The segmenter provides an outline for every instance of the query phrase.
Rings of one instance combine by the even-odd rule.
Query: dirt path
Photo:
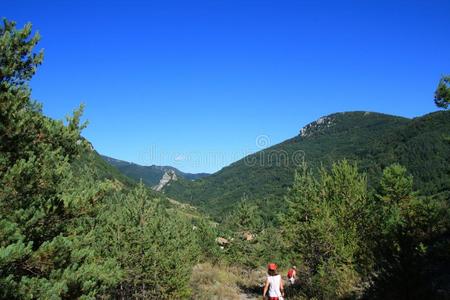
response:
[[[240,291],[240,295],[239,293],[240,298],[238,299],[243,300],[252,300],[261,299],[262,297],[262,296],[259,292],[259,288],[253,289],[249,289],[241,288]],[[261,290],[262,292],[262,287]]]
[[[258,296],[254,294],[242,293],[241,292],[239,300],[240,299],[241,300],[254,300],[262,298],[260,297],[256,297]]]

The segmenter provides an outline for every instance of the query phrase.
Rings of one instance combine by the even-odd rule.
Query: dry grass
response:
[[[233,271],[229,267],[220,265],[213,266],[209,263],[203,263],[194,267],[191,281],[191,285],[193,292],[193,299],[223,300],[234,299],[239,299],[240,295],[240,290],[237,284],[239,279]]]
[[[255,270],[247,270],[235,266],[219,265],[213,265],[209,263],[203,263],[195,266],[191,277],[192,299],[211,300],[258,299],[262,299],[262,290],[266,277],[266,270],[263,268]],[[304,300],[306,297],[297,291],[293,292],[291,288],[287,288],[287,292],[291,292],[288,298],[295,300]],[[283,272],[280,272],[287,286],[286,279]]]

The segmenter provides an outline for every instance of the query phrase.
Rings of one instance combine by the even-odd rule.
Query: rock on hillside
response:
[[[166,185],[170,184],[170,182],[175,181],[177,180],[177,176],[174,170],[169,170],[167,171],[166,171],[160,180],[160,181],[157,185],[153,187],[153,190],[160,192]]]
[[[322,117],[315,121],[303,127],[300,132],[300,137],[305,138],[311,136],[316,133],[320,131],[330,127],[334,125],[334,121],[332,117],[330,116],[324,116],[326,117]]]

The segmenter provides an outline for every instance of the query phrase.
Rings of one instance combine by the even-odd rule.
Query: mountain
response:
[[[154,165],[150,166],[144,166],[133,163],[120,160],[106,156],[102,155],[101,157],[109,164],[113,166],[119,170],[123,174],[137,181],[142,180],[147,185],[152,187],[158,185],[166,172],[173,172],[176,174],[177,178],[181,178],[190,181],[196,180],[205,177],[210,174],[204,173],[193,174],[191,173],[185,173],[173,167],[169,166],[158,166]]]
[[[217,218],[221,218],[244,197],[260,206],[264,214],[272,215],[283,206],[282,198],[291,184],[295,171],[304,161],[314,169],[321,166],[328,167],[335,161],[345,159],[357,162],[360,169],[368,174],[369,187],[373,187],[372,182],[377,182],[384,167],[397,162],[405,166],[414,177],[416,187],[422,194],[448,196],[450,185],[450,111],[440,111],[413,119],[371,112],[348,112],[332,114],[321,118],[303,127],[297,136],[272,147],[248,156],[209,176],[195,181],[179,180],[166,187],[164,191],[169,197],[194,205]]]

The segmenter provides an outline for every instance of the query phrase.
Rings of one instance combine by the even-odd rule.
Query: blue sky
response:
[[[297,135],[301,127],[321,116],[340,111],[364,110],[414,117],[436,110],[433,103],[433,93],[441,74],[450,73],[450,0],[399,1],[365,0],[319,1],[247,0],[171,1],[56,1],[13,0],[0,2],[0,15],[17,21],[20,26],[30,20],[43,37],[39,47],[45,48],[45,60],[31,84],[34,98],[43,103],[45,114],[61,120],[82,102],[86,105],[84,117],[90,121],[84,134],[99,152],[113,157],[146,165],[155,164],[172,165],[188,172],[213,172],[251,152],[258,150],[257,140],[271,146]]]

